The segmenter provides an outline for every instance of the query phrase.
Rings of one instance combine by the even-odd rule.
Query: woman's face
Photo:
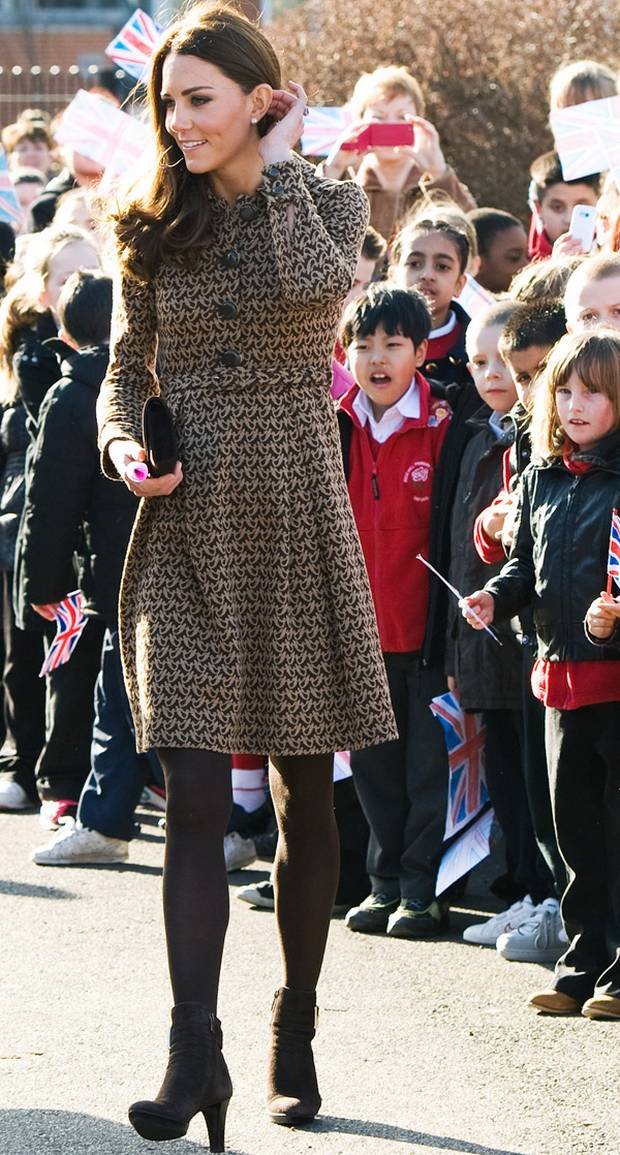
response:
[[[163,106],[165,128],[181,149],[188,171],[198,174],[222,170],[236,160],[240,154],[256,140],[256,130],[251,121],[253,116],[262,114],[263,108],[256,108],[256,94],[269,87],[263,84],[247,95],[237,83],[229,78],[216,66],[196,56],[169,53],[163,64],[161,102]]]

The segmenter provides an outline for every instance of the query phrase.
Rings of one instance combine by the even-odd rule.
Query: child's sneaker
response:
[[[435,900],[428,904],[420,900],[403,899],[395,912],[391,914],[387,926],[387,936],[414,939],[425,939],[439,936],[448,927],[449,919],[448,909],[445,903]]]
[[[44,800],[41,804],[39,819],[40,823],[44,829],[51,831],[57,831],[69,820],[76,820],[77,814],[78,802],[73,800]]]
[[[534,908],[532,916],[514,930],[500,934],[496,943],[496,949],[501,956],[509,961],[539,962],[556,962],[565,951],[568,944],[568,939],[562,925],[559,902],[550,897]]]
[[[275,905],[274,888],[271,880],[265,880],[261,882],[247,885],[239,888],[236,892],[236,897],[242,901],[246,902],[255,907],[266,909],[273,910]]]
[[[384,933],[387,929],[389,917],[399,906],[400,902],[399,898],[392,899],[381,893],[371,893],[360,905],[351,909],[345,917],[345,926],[350,930],[365,933]]]
[[[244,838],[239,832],[233,831],[224,836],[224,852],[227,872],[236,871],[254,862],[257,856],[255,843],[252,838]]]
[[[106,836],[95,830],[80,826],[71,821],[64,824],[46,846],[36,849],[32,855],[32,859],[36,864],[54,866],[84,864],[105,864],[125,861],[128,857],[128,842]]]
[[[489,918],[486,922],[467,927],[463,932],[463,940],[468,943],[485,946],[495,946],[499,936],[515,929],[531,918],[535,908],[531,896],[527,895],[523,899],[517,900],[509,909]]]
[[[144,787],[140,801],[140,805],[149,807],[161,811],[166,811],[166,793],[163,788],[152,783]]]
[[[7,812],[18,812],[33,809],[35,805],[31,800],[24,789],[7,774],[5,780],[0,775],[0,811]]]

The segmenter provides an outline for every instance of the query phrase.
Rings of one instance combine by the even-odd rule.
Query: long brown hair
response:
[[[189,262],[197,247],[209,239],[210,233],[208,200],[205,194],[208,187],[208,174],[188,174],[180,148],[165,128],[165,110],[160,99],[164,61],[170,53],[196,56],[216,66],[246,93],[265,82],[275,89],[281,87],[280,65],[272,46],[255,24],[226,4],[200,3],[170,26],[153,56],[148,84],[148,97],[156,149],[153,167],[140,187],[134,190],[113,217],[121,262],[128,272],[143,281],[148,280],[162,258],[173,257]],[[257,127],[263,136],[272,124],[271,118],[264,116]]]
[[[574,371],[588,389],[603,394],[611,400],[616,429],[620,426],[620,334],[616,331],[600,329],[582,333],[568,334],[562,337],[551,351],[541,380],[535,391],[532,426],[532,446],[535,453],[543,458],[562,456],[567,440],[567,435],[562,427],[558,416],[556,398],[557,391],[565,386]]]

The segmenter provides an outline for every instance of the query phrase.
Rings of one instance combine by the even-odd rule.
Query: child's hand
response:
[[[503,539],[503,531],[507,515],[514,506],[515,500],[513,494],[506,494],[501,499],[496,501],[483,512],[482,519],[482,528],[489,539],[498,541]]]
[[[458,695],[458,683],[455,677],[451,675],[447,675],[447,683],[448,691],[453,694]]]
[[[584,250],[581,241],[567,232],[558,237],[553,245],[552,253],[553,259],[563,259],[574,256],[583,254]]]
[[[500,536],[501,543],[505,551],[509,553],[513,545],[516,523],[516,517],[517,505],[516,494],[511,495],[512,502],[507,511],[505,519]]]
[[[60,603],[55,603],[39,604],[31,603],[33,609],[38,615],[47,620],[51,621],[55,621],[55,613]]]
[[[494,618],[494,597],[485,590],[479,590],[468,596],[463,598],[460,604],[462,613],[469,625],[476,630],[480,630],[491,624]]]
[[[585,620],[587,629],[592,636],[601,639],[609,638],[614,632],[616,621],[620,614],[620,603],[605,593],[601,593],[600,597],[595,600],[588,609]]]
[[[421,170],[436,179],[444,174],[447,167],[444,155],[441,148],[438,132],[432,123],[421,117],[410,116],[406,119],[414,126],[414,144],[408,147],[400,148],[398,152],[411,156]]]

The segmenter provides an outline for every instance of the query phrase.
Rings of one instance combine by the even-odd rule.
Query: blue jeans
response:
[[[146,782],[152,778],[161,780],[161,768],[156,753],[137,754],[134,730],[122,672],[117,629],[106,629],[103,644],[101,668],[95,688],[95,716],[91,754],[91,770],[80,796],[77,818],[83,825],[110,837],[129,841],[134,835],[134,813]]]

